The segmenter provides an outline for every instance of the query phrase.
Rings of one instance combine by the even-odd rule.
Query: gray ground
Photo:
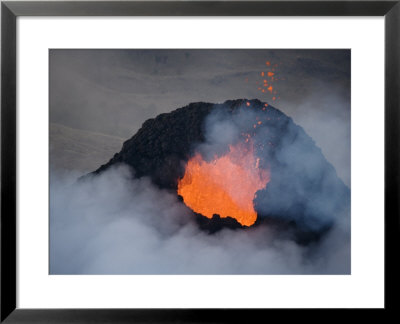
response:
[[[67,127],[56,123],[50,123],[50,148],[52,165],[67,170],[88,171],[102,164],[117,151],[121,148],[122,143],[124,139],[119,137]]]
[[[50,158],[51,168],[73,170],[83,173],[93,170],[110,159],[121,147],[123,141],[131,137],[147,119],[197,101],[222,102],[228,99],[247,98],[256,98],[270,103],[290,116],[297,123],[303,127],[316,142],[346,184],[350,186],[350,52],[346,50],[50,50]],[[260,73],[267,70],[266,61],[276,64],[275,76],[279,79],[272,84],[277,91],[275,102],[269,92],[262,93],[258,89],[263,79]]]

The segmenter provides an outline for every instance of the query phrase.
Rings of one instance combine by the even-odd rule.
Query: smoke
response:
[[[278,110],[269,106],[263,112],[260,108],[260,102],[253,100],[242,104],[241,108],[232,113],[227,109],[214,110],[208,117],[206,121],[206,142],[195,149],[207,157],[224,154],[228,145],[239,141],[244,135],[251,136],[261,166],[271,171],[270,181],[265,190],[258,191],[255,201],[256,209],[261,218],[266,216],[270,219],[286,223],[293,222],[302,230],[312,232],[323,231],[332,225],[340,215],[348,215],[350,203],[350,190],[337,175],[335,169],[326,159],[311,137],[307,135],[303,129]],[[350,140],[346,139],[344,146]]]
[[[347,92],[340,86],[330,83],[325,80],[310,85],[315,91],[295,100],[282,100],[279,104],[279,108],[288,113],[293,118],[295,122],[303,127],[307,134],[311,136],[321,150],[328,161],[334,165],[338,175],[347,186],[351,186],[350,158],[351,144],[350,138],[351,134],[350,95],[350,86],[346,87]]]
[[[336,209],[336,205],[342,201],[342,197],[332,197],[332,187],[342,185],[333,181],[335,173],[328,173],[325,179],[324,157],[313,151],[311,156],[318,157],[313,162],[309,160],[310,139],[296,124],[276,124],[276,131],[282,131],[276,155],[272,156],[271,151],[258,149],[257,153],[272,170],[279,168],[280,180],[270,181],[276,184],[259,194],[255,205],[261,215],[279,214],[296,221],[306,229],[319,229],[329,222],[330,229],[320,240],[308,245],[299,245],[290,237],[281,236],[276,228],[263,224],[244,230],[225,229],[211,235],[199,229],[191,211],[179,200],[176,194],[155,187],[148,178],[134,178],[134,171],[124,165],[115,166],[98,175],[76,181],[76,174],[62,174],[52,171],[50,186],[50,274],[346,274],[350,273],[350,241],[349,210]],[[211,158],[213,154],[221,154],[227,145],[239,139],[244,130],[250,130],[257,115],[254,111],[242,109],[229,118],[226,111],[220,111],[210,115],[205,124],[206,142],[196,146],[196,150]],[[314,196],[308,198],[305,208],[309,211],[301,213],[288,207],[284,202],[297,201],[311,192]],[[265,142],[267,134],[260,130],[254,137],[256,143]],[[311,173],[288,185],[304,168]],[[316,176],[321,178],[317,185],[312,183]],[[294,160],[298,168],[293,169]]]
[[[155,188],[147,178],[133,179],[131,172],[125,165],[109,170],[93,178],[80,182],[70,183],[71,178],[52,176],[51,184],[50,225],[50,274],[300,274],[323,273],[349,273],[347,246],[342,246],[333,238],[329,237],[326,244],[321,244],[322,249],[298,246],[294,241],[276,239],[273,232],[263,225],[246,231],[241,230],[235,231],[226,229],[212,235],[199,230],[188,209],[173,195]],[[328,242],[333,241],[335,245]]]

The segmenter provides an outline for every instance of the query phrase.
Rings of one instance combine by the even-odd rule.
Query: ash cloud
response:
[[[307,245],[298,244],[291,236],[282,236],[279,229],[266,223],[243,230],[224,229],[211,235],[199,229],[191,211],[172,193],[158,188],[146,177],[134,178],[134,170],[124,165],[111,167],[98,175],[77,182],[75,174],[63,175],[53,172],[51,177],[50,192],[50,274],[350,274],[350,241],[349,210],[332,215],[330,230],[318,241]],[[210,115],[205,125],[206,142],[196,148],[202,152],[221,153],[226,145],[240,138],[243,129],[252,128],[253,119],[257,114],[250,110],[240,112],[229,119],[223,110]],[[292,163],[293,155],[299,155],[298,149],[303,144],[300,137],[294,145],[286,145],[293,148],[278,152],[280,162]],[[306,227],[311,226],[308,219],[302,219],[300,215],[289,214]],[[293,200],[292,193],[278,190],[281,199]],[[314,207],[318,214],[318,206],[331,203],[326,195],[326,201],[316,201]],[[260,132],[255,135],[256,142],[266,135]],[[264,159],[268,162],[268,152],[257,151],[259,155],[265,154]],[[310,164],[310,171],[316,171],[317,162]],[[257,208],[263,213],[263,204],[258,203]],[[281,189],[279,181],[277,187]]]

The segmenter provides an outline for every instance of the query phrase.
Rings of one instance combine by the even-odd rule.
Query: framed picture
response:
[[[396,1],[159,1],[94,2],[66,1],[3,1],[1,8],[2,39],[1,54],[2,167],[1,226],[1,322],[231,322],[242,316],[253,319],[278,311],[306,309],[375,309],[377,317],[395,310],[393,294],[398,286],[395,262],[399,244],[398,193],[399,24],[400,4]]]

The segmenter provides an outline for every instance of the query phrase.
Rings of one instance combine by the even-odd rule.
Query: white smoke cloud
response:
[[[50,274],[301,274],[324,273],[349,273],[348,243],[342,240],[344,232],[338,227],[326,239],[314,247],[299,246],[294,241],[277,239],[272,231],[265,226],[235,231],[226,229],[212,235],[200,230],[192,219],[190,212],[183,203],[179,202],[175,194],[158,189],[146,178],[134,179],[131,171],[126,165],[109,169],[98,176],[77,181],[74,174],[66,175],[52,174],[50,188]]]

